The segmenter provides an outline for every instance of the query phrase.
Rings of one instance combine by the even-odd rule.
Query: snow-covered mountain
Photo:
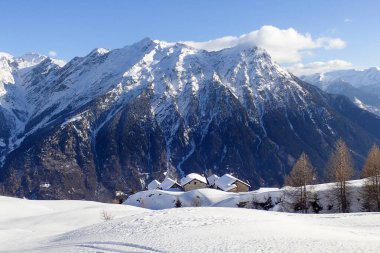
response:
[[[116,50],[96,49],[84,57],[77,57],[64,65],[54,59],[33,57],[24,60],[24,64],[19,65],[17,59],[5,54],[1,57],[2,87],[0,118],[0,130],[2,163],[0,173],[1,188],[7,194],[40,198],[82,198],[106,200],[112,198],[116,191],[125,191],[144,188],[146,180],[162,177],[163,171],[176,176],[190,171],[201,172],[213,171],[219,173],[232,172],[249,181],[253,185],[279,185],[301,151],[307,152],[316,166],[322,169],[336,140],[341,136],[348,142],[358,163],[362,161],[372,143],[380,140],[377,128],[380,124],[380,119],[362,110],[343,97],[329,95],[300,80],[276,64],[264,50],[254,47],[239,46],[215,52],[200,50],[178,43],[168,43],[146,39],[129,46]]]
[[[300,78],[306,82],[313,84],[330,93],[348,96],[352,101],[360,107],[376,114],[380,116],[380,68],[372,67],[372,68],[361,70],[344,70],[313,74],[308,76],[301,76]]]
[[[49,58],[45,56],[34,53],[29,53],[19,57],[14,57],[9,54],[0,52],[0,164],[2,163],[7,153],[15,148],[19,145],[23,138],[24,129],[26,124],[32,115],[33,108],[39,106],[28,100],[30,96],[39,96],[34,91],[38,82],[48,76],[48,73],[63,66],[65,62],[58,60]],[[44,99],[42,96],[40,100]]]
[[[353,86],[357,88],[358,87],[376,85],[380,85],[380,68],[376,67],[366,69],[362,70],[358,70],[354,69],[333,71],[324,73],[319,73],[307,76],[303,76],[302,79],[311,83],[319,84],[321,86],[327,86],[335,82],[339,81],[349,83]]]

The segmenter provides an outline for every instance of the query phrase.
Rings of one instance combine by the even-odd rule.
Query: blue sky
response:
[[[271,32],[283,32],[285,37],[280,37],[278,44],[284,40],[293,45],[298,44],[292,40],[288,42],[286,37],[291,35],[288,29],[292,27],[301,39],[310,36],[312,40],[308,46],[301,46],[295,49],[300,56],[299,60],[279,60],[282,65],[304,67],[317,62],[324,63],[337,60],[355,67],[379,66],[380,24],[379,12],[380,8],[380,1],[339,1],[325,0],[313,1],[309,0],[277,1],[250,1],[236,0],[232,1],[216,0],[173,1],[169,0],[124,1],[70,0],[61,1],[45,0],[1,0],[0,4],[1,16],[1,27],[0,50],[17,56],[27,52],[36,52],[47,54],[51,51],[56,52],[58,58],[69,60],[75,56],[84,56],[94,48],[101,47],[112,49],[131,44],[145,37],[168,41],[206,41],[228,36],[240,36],[255,31],[262,31],[263,25],[276,28],[261,34],[271,40]],[[333,47],[322,43],[326,38],[343,40],[344,45]],[[261,38],[255,37],[252,43],[256,43]],[[285,46],[277,50],[288,51]],[[265,47],[269,42],[260,45]]]

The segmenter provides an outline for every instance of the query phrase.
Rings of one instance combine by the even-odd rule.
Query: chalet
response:
[[[250,187],[250,185],[236,178],[229,174],[226,174],[216,180],[215,182],[216,188],[227,192],[248,192]]]
[[[207,178],[208,186],[212,188],[217,188],[215,184],[215,183],[219,178],[219,176],[218,176],[214,174],[212,175]]]
[[[154,190],[161,189],[161,184],[158,180],[154,180],[150,182],[147,187],[148,190]]]
[[[207,181],[205,177],[200,175],[196,173],[190,173],[185,177],[181,179],[181,183],[182,187],[185,191],[189,191],[197,189],[206,188],[207,186]]]
[[[182,190],[181,184],[180,186],[175,180],[174,180],[168,177],[161,183],[161,186],[160,184],[162,190]]]

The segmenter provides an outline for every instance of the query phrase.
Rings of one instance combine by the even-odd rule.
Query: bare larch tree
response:
[[[366,161],[362,171],[362,175],[365,179],[365,183],[363,189],[364,204],[364,208],[368,211],[375,211],[380,212],[380,150],[378,146],[374,145],[371,149],[369,153]]]
[[[334,197],[336,198],[340,213],[341,212],[349,212],[349,199],[348,197],[349,193],[347,189],[347,181],[352,179],[354,172],[352,158],[349,150],[347,146],[343,140],[339,139],[336,144],[334,152],[332,154],[328,164],[328,173],[330,180],[336,182],[336,186],[334,190]]]
[[[309,194],[306,186],[312,183],[315,177],[314,169],[308,157],[305,153],[302,153],[298,160],[297,160],[290,173],[285,179],[285,184],[289,186],[296,187],[291,191],[293,196],[292,196],[295,201],[294,204],[294,209],[298,211],[302,211],[307,212],[308,207],[307,202],[308,204]]]

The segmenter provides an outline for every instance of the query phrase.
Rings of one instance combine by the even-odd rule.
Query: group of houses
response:
[[[217,189],[228,192],[245,192],[249,191],[250,185],[247,183],[229,174],[225,174],[220,177],[214,174],[206,178],[202,175],[195,173],[190,173],[178,182],[170,177],[166,177],[164,181],[160,182],[158,180],[154,180],[147,185],[148,190],[172,190],[189,191],[197,189],[208,188],[212,188]]]

